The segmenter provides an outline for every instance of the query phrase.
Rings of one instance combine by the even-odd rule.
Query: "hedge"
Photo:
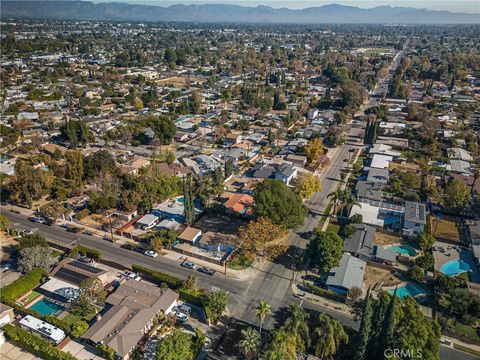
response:
[[[95,249],[83,246],[77,246],[79,247],[72,248],[69,253],[69,257],[74,258],[76,258],[78,253],[80,253],[83,255],[95,260],[99,260],[103,257],[102,256],[101,252]]]
[[[206,300],[206,295],[197,290],[193,291],[185,289],[179,289],[178,292],[180,296],[181,299],[185,302],[186,302],[199,306],[204,306],[204,304]]]
[[[137,264],[132,264],[132,270],[142,274],[152,281],[160,285],[165,282],[170,288],[175,290],[179,288],[183,285],[183,281],[180,279],[165,273],[164,273],[147,268]]]
[[[48,341],[41,338],[19,327],[9,324],[4,325],[3,330],[8,339],[15,345],[25,350],[46,360],[78,360],[70,353],[66,353],[60,350]]]
[[[346,296],[341,295],[331,290],[329,290],[322,288],[318,286],[307,283],[304,283],[305,286],[308,291],[316,295],[320,296],[339,302],[345,302]]]
[[[43,279],[47,274],[43,268],[37,268],[28,274],[21,277],[9,285],[2,288],[0,298],[2,302],[9,301],[14,301],[31,290],[40,285]]]

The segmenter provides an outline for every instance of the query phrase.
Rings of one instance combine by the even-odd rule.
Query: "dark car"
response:
[[[216,271],[207,267],[201,267],[197,270],[200,272],[211,276],[214,275],[215,272]]]
[[[120,247],[124,249],[134,251],[139,253],[143,253],[144,249],[142,247],[133,245],[133,244],[126,243],[126,244],[121,245]],[[107,239],[110,240],[110,239],[111,238]]]
[[[72,226],[73,227],[69,227],[67,230],[67,231],[75,234],[80,232],[84,229],[83,228]]]

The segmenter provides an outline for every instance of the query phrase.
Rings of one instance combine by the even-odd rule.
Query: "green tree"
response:
[[[418,245],[422,250],[427,250],[431,249],[436,241],[435,237],[425,231],[418,235],[417,239]]]
[[[314,266],[318,266],[322,272],[326,273],[333,267],[337,265],[342,255],[343,240],[340,236],[333,232],[324,232],[316,230],[307,248],[307,253],[311,259],[311,264]]]
[[[84,280],[80,283],[79,290],[79,294],[75,302],[74,306],[74,310],[75,314],[82,316],[87,316],[98,312],[98,310],[102,309],[105,303],[106,296],[106,292],[101,281],[97,278],[92,277]]]
[[[183,179],[183,184],[184,206],[184,211],[185,223],[190,226],[194,223],[195,219],[195,211],[193,199],[191,179],[191,175],[189,173],[186,178]]]
[[[208,295],[205,305],[210,309],[212,317],[213,322],[216,323],[227,307],[228,299],[227,293],[224,291],[217,291]]]
[[[425,279],[425,269],[417,265],[415,265],[410,269],[409,274],[410,278],[415,281],[418,282],[423,282]]]
[[[0,231],[6,231],[8,228],[10,223],[7,217],[3,215],[0,215]]]
[[[35,233],[33,234],[23,234],[20,238],[18,242],[17,249],[20,250],[27,248],[34,247],[41,247],[48,248],[49,246],[45,238],[39,234]]]
[[[261,300],[257,305],[254,310],[255,314],[259,319],[259,331],[260,335],[262,333],[262,329],[265,318],[267,315],[271,314],[271,308],[269,304],[265,301]]]
[[[328,359],[334,356],[342,343],[348,343],[348,336],[340,323],[323,313],[319,315],[318,324],[315,328],[314,333],[315,340],[313,341],[314,345],[314,354],[322,359]]]
[[[383,321],[380,334],[381,346],[380,351],[383,355],[385,350],[390,349],[394,346],[395,342],[395,327],[397,323],[396,320],[395,313],[397,305],[397,288],[395,288],[394,292],[387,307]]]
[[[296,338],[291,333],[286,330],[284,326],[279,327],[281,328],[271,331],[271,340],[264,356],[265,360],[297,360]]]
[[[84,157],[82,153],[78,151],[71,150],[65,152],[66,166],[66,178],[70,180],[75,187],[81,187],[83,182],[84,172]]]
[[[241,339],[239,342],[239,347],[242,354],[248,359],[255,357],[258,353],[260,345],[261,339],[260,333],[252,327],[248,327],[247,329],[241,329]]]
[[[30,247],[24,248],[19,251],[20,258],[18,262],[19,270],[24,273],[28,273],[32,272],[35,268],[42,268],[49,272],[52,262],[52,258],[51,260],[52,250],[47,247],[36,246]]]
[[[450,208],[456,211],[460,211],[466,208],[471,198],[471,194],[466,184],[463,182],[455,179],[448,184],[445,191],[445,204]]]
[[[303,149],[306,155],[309,162],[315,162],[321,155],[325,154],[325,149],[320,138],[316,137],[315,137],[306,144]]]
[[[372,305],[372,301],[369,288],[366,295],[365,299],[363,302],[362,314],[360,326],[354,359],[355,360],[365,360],[367,355],[367,348],[370,340],[372,321],[373,312]]]
[[[192,336],[182,331],[177,329],[172,334],[167,336],[161,340],[159,344],[155,355],[157,360],[176,360],[180,359],[185,360],[193,360],[195,354],[194,353],[192,347]]]
[[[98,355],[108,360],[114,360],[115,358],[115,354],[114,350],[104,343],[96,345],[96,349],[97,355]]]
[[[91,137],[91,133],[86,124],[83,120],[72,120],[67,121],[60,129],[61,133],[68,141],[71,148],[75,148],[80,145],[84,146]]]
[[[234,174],[235,169],[232,161],[231,160],[227,160],[225,163],[224,168],[225,177],[228,178],[232,175]]]
[[[39,213],[41,216],[54,221],[61,217],[63,213],[64,216],[65,215],[70,211],[66,208],[65,208],[63,204],[58,201],[55,200],[43,205],[39,208]]]
[[[149,117],[147,120],[150,127],[152,129],[162,145],[166,145],[170,144],[172,140],[176,133],[177,129],[174,122],[171,117],[167,116],[160,116],[156,117]]]
[[[253,212],[255,217],[268,217],[274,224],[281,225],[286,229],[295,228],[302,225],[307,211],[300,196],[294,192],[284,183],[278,180],[265,179],[262,183],[258,184],[254,191],[254,197],[255,203]]]

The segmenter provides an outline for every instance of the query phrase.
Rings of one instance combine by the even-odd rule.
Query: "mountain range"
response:
[[[78,20],[131,21],[177,22],[224,23],[293,23],[302,24],[341,23],[408,24],[480,24],[480,14],[470,14],[403,7],[380,6],[370,9],[334,4],[302,9],[274,8],[267,6],[250,7],[226,4],[185,5],[178,4],[166,7],[147,5],[137,5],[125,3],[94,3],[87,1],[45,1],[41,0],[31,1],[1,1],[0,19],[55,19]]]

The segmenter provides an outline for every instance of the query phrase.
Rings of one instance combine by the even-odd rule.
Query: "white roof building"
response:
[[[370,167],[375,168],[384,169],[388,169],[389,167],[390,162],[393,161],[393,157],[388,155],[374,154],[373,158],[372,159]]]

